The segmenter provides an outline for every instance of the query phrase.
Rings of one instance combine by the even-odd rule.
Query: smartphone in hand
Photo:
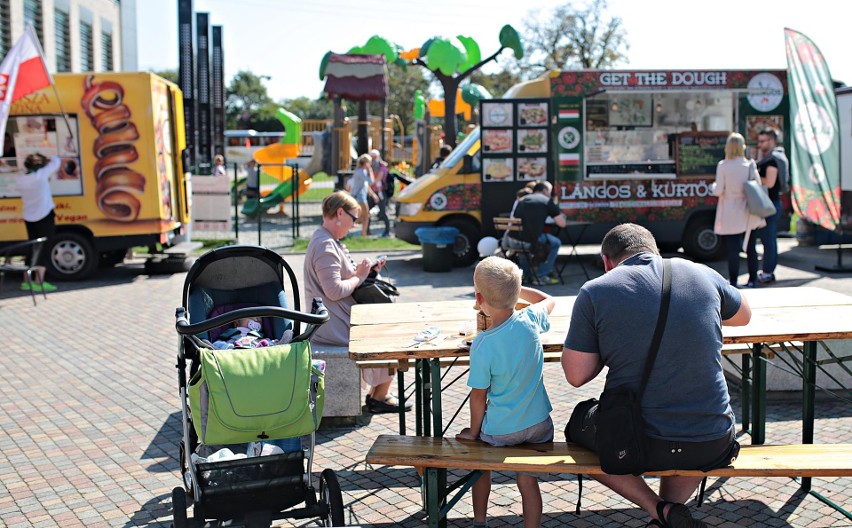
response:
[[[386,263],[387,257],[386,255],[376,257],[373,263],[373,267],[380,266],[378,265],[383,265]]]

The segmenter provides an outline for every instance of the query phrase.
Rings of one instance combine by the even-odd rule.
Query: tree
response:
[[[175,69],[168,70],[156,71],[151,72],[167,80],[176,84],[179,84],[179,72]]]
[[[240,71],[233,77],[226,90],[225,106],[227,127],[244,129],[252,127],[252,123],[262,108],[275,103],[268,95],[264,82],[270,78],[266,76],[259,76],[247,71]]]
[[[518,73],[509,69],[504,69],[496,73],[490,74],[486,74],[480,71],[474,72],[470,77],[470,82],[480,85],[490,92],[493,97],[498,98],[502,96],[507,90],[522,80]]]
[[[627,61],[626,53],[629,47],[620,17],[609,17],[605,15],[607,4],[606,0],[592,0],[585,8],[576,8],[571,2],[560,6],[543,14],[537,11],[532,12],[524,21],[525,30],[524,35],[528,52],[520,67],[525,78],[537,77],[552,69],[603,69]]]
[[[514,50],[515,59],[522,59],[524,53],[517,30],[506,24],[501,30],[499,35],[500,47],[496,52],[482,60],[479,46],[472,38],[461,36],[454,38],[435,37],[426,41],[420,48],[419,55],[411,63],[429,69],[441,85],[444,93],[445,109],[445,143],[455,147],[457,134],[455,115],[455,95],[461,83],[486,64],[495,60],[506,49]]]
[[[292,99],[281,101],[281,106],[283,106],[289,111],[303,119],[311,119],[320,120],[333,118],[333,105],[331,100],[325,98],[311,99],[305,96]]]

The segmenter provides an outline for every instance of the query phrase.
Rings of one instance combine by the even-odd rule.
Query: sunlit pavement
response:
[[[17,290],[17,277],[8,277],[0,297],[0,328],[5,342],[0,362],[0,526],[169,526],[172,488],[181,484],[177,457],[180,426],[175,365],[174,308],[179,305],[184,275],[145,276],[141,261],[132,261],[82,283],[58,283],[60,289],[34,306],[28,293]],[[343,489],[347,524],[367,526],[422,526],[424,521],[417,478],[412,468],[367,467],[363,458],[376,435],[398,431],[394,415],[363,416],[358,427],[320,430],[313,471],[331,468],[337,472]],[[852,521],[800,490],[795,482],[784,478],[729,478],[708,482],[706,504],[694,514],[712,526],[852,526]],[[585,480],[581,514],[574,515],[578,486],[573,475],[543,476],[544,526],[645,526],[645,514],[595,483]],[[389,273],[402,292],[402,301],[472,298],[472,267],[447,273],[424,273],[418,251],[391,253]],[[798,248],[793,240],[782,240],[777,286],[816,286],[852,294],[852,274],[821,275],[813,270],[814,263],[835,264],[834,248]],[[852,405],[832,398],[821,398],[817,403],[816,442],[852,442]],[[558,440],[575,402],[600,393],[600,381],[581,390],[571,389],[562,379],[558,363],[545,366],[546,385],[553,403]],[[768,402],[767,443],[796,443],[800,442],[800,399]],[[510,474],[495,473],[489,526],[516,526],[522,523],[520,499]],[[814,479],[814,489],[849,509],[852,478]],[[566,285],[544,288],[554,295],[575,295],[584,278],[575,262],[565,268]],[[468,496],[449,515],[449,526],[470,526],[473,514]],[[445,417],[463,401],[465,377],[445,392]],[[597,247],[583,246],[583,260],[594,277],[602,272],[596,261]],[[468,423],[466,408],[447,429],[450,435]],[[302,255],[285,256],[301,279]],[[740,409],[736,386],[732,390],[734,410]],[[311,521],[297,521],[297,526],[316,524]],[[843,255],[852,265],[852,253]],[[724,262],[712,264],[722,271]]]

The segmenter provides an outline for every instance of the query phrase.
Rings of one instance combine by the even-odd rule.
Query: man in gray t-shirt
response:
[[[662,341],[641,403],[648,437],[647,469],[705,469],[726,464],[735,443],[734,418],[721,364],[722,325],[739,326],[749,323],[751,312],[746,299],[713,269],[681,259],[672,259],[672,282],[670,306]],[[651,232],[636,224],[622,224],[612,229],[604,238],[601,250],[606,274],[582,286],[575,303],[562,357],[562,366],[569,383],[577,388],[594,379],[604,366],[608,367],[606,388],[625,386],[634,391],[638,390],[659,311],[663,263]],[[700,477],[662,477],[659,496],[641,478],[630,475],[602,475],[596,479],[644,509],[651,515],[651,526],[706,526],[692,519],[684,504],[700,482]]]

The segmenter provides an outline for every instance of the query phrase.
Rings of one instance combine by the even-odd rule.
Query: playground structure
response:
[[[253,161],[257,164],[259,191],[260,196],[247,199],[243,206],[242,213],[253,217],[292,198],[294,194],[294,183],[298,182],[295,194],[301,195],[311,186],[312,179],[308,169],[300,170],[297,165],[292,165],[287,162],[299,157],[302,145],[302,136],[301,119],[283,108],[278,108],[275,115],[285,128],[285,133],[281,141],[256,150],[252,155]],[[314,149],[314,156],[322,154],[321,149]]]

